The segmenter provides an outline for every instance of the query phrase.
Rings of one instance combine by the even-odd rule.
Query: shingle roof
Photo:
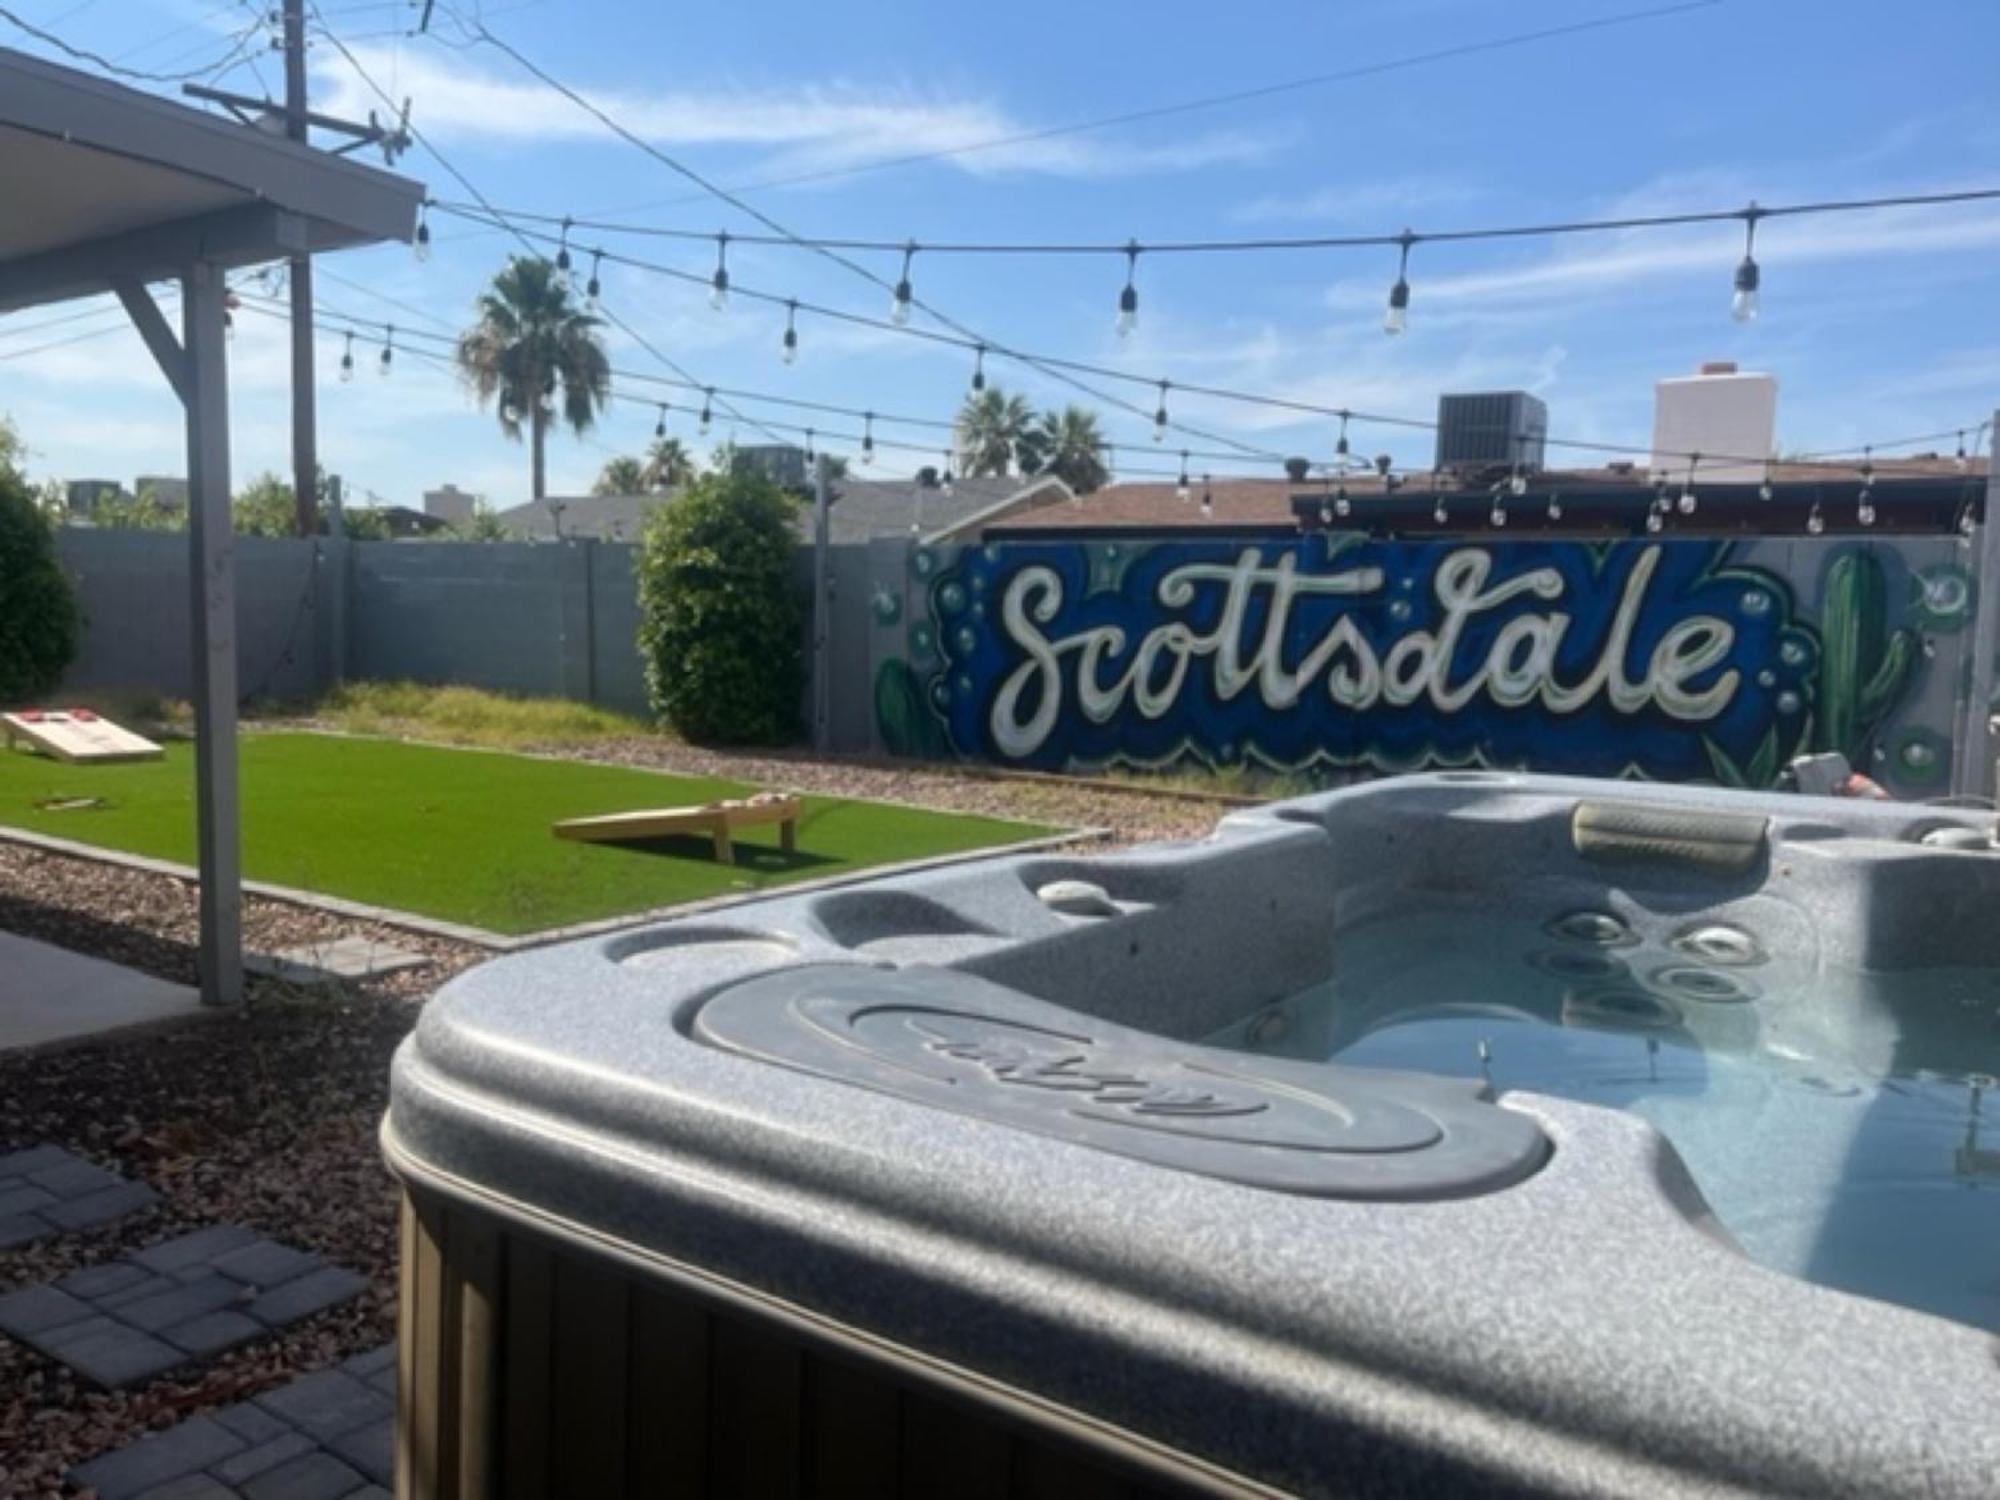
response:
[[[516,506],[498,512],[496,519],[516,535],[539,540],[553,540],[558,538],[637,542],[646,517],[656,508],[673,500],[677,491],[629,496],[553,496],[543,501]]]
[[[830,540],[836,544],[860,543],[875,538],[907,535],[914,519],[925,536],[954,527],[1038,483],[1033,479],[1010,477],[959,478],[948,495],[941,487],[920,485],[915,479],[886,481],[847,478],[836,482],[829,518]],[[811,539],[813,523],[811,507],[803,507],[798,529],[802,538]]]

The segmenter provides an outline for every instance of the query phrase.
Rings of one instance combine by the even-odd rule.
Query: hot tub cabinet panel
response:
[[[1740,1046],[1748,1007],[1726,1004],[1730,965],[1753,958],[1790,971],[2000,962],[2000,855],[1921,844],[1922,833],[1970,814],[1483,773],[1403,778],[1229,817],[1209,840],[1090,858],[1031,856],[775,899],[497,960],[447,985],[398,1056],[383,1142],[406,1193],[399,1488],[404,1495],[1310,1493],[1990,1495],[2000,1468],[2000,1366],[1987,1333],[1766,1270],[1735,1248],[1665,1138],[1635,1115],[1533,1093],[1489,1095],[1477,1083],[1216,1050],[1201,1039],[1272,1016],[1328,974],[1336,950],[1382,920],[1508,906],[1700,960],[1683,975],[1715,1047]],[[1832,1002],[1791,1019],[1797,1036],[1865,1050],[1883,1018]],[[1649,1025],[1646,1015],[1594,1017],[1580,999],[1576,1025]]]

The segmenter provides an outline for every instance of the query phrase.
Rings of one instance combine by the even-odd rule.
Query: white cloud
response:
[[[989,101],[934,96],[905,86],[835,82],[752,89],[668,89],[640,94],[579,90],[634,133],[661,147],[746,147],[770,152],[765,168],[779,173],[841,168],[938,151],[962,151],[985,142],[1032,133],[1037,128]],[[407,55],[402,60],[398,87],[415,100],[414,119],[420,130],[446,140],[472,137],[517,142],[599,141],[615,138],[585,111],[541,83]],[[1280,143],[1278,136],[1231,131],[1181,137],[1162,145],[1133,145],[1069,136],[990,147],[949,158],[952,165],[973,176],[1013,172],[1082,177],[1177,171],[1260,158]],[[319,57],[326,89],[319,108],[359,119],[383,102],[343,58],[330,54]],[[393,59],[380,49],[357,45],[350,50],[369,76],[388,77]]]

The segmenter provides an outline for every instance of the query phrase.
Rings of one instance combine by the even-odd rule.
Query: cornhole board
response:
[[[628,842],[685,834],[705,834],[711,837],[717,862],[734,863],[733,829],[773,823],[779,824],[781,847],[787,854],[796,850],[796,825],[802,805],[797,797],[772,794],[748,799],[725,799],[705,804],[562,820],[551,825],[555,837],[592,842]]]
[[[53,711],[25,710],[0,716],[9,749],[20,739],[39,752],[67,763],[101,763],[162,759],[163,747],[86,710]]]

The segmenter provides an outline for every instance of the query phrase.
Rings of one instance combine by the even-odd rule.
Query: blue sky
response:
[[[798,233],[884,238],[1159,238],[1430,229],[2000,185],[2000,7],[1989,0],[1728,0],[1707,9],[1130,126],[748,194]],[[1780,445],[1821,450],[1974,424],[2000,403],[2000,203],[1765,224],[1759,233],[1765,312],[1746,327],[1726,315],[1740,227],[1416,249],[1409,335],[1389,340],[1378,327],[1394,253],[1376,249],[1141,260],[1140,332],[1123,341],[1111,329],[1123,263],[1107,259],[917,258],[918,293],[996,340],[1149,374],[1426,418],[1442,390],[1529,388],[1548,401],[1555,435],[1644,444],[1654,380],[1721,357],[1778,375]],[[1382,0],[1007,6],[788,3],[669,7],[632,0],[485,0],[491,27],[675,157],[727,185],[854,168],[897,157],[1646,7],[1645,0]],[[472,0],[440,0],[440,39],[410,40],[405,0],[317,0],[325,22],[491,201],[510,209],[616,217],[708,231],[751,227],[484,46],[448,46]],[[799,363],[778,362],[782,312],[739,300],[718,316],[697,287],[610,266],[605,302],[702,381],[914,415],[948,418],[965,390],[969,358],[891,333],[802,319]],[[179,412],[134,336],[119,331],[31,354],[35,346],[117,325],[115,312],[35,331],[65,307],[0,316],[0,408],[20,426],[38,475],[117,477],[182,470]],[[359,379],[337,384],[338,338],[322,338],[322,455],[355,494],[414,504],[422,489],[451,480],[504,506],[526,498],[527,459],[444,373],[407,358],[382,382],[370,335],[357,342]],[[429,263],[393,246],[325,258],[319,296],[327,309],[444,332],[460,327],[509,240],[439,216]],[[168,70],[219,57],[256,9],[233,0],[12,0],[22,16],[135,67]],[[233,353],[237,478],[288,462],[283,326],[241,314]],[[738,283],[882,316],[880,290],[797,250],[737,246],[729,259]],[[1176,397],[1175,416],[1277,452],[1331,455],[1330,423]],[[551,444],[552,489],[585,489],[607,456],[644,447],[655,412],[616,404],[593,434]],[[332,47],[312,51],[315,103],[353,115],[376,101]],[[1171,468],[1184,438],[1153,446],[1146,421],[1106,408],[1106,425],[1126,465]],[[578,235],[707,274],[712,247]],[[1422,463],[1428,436],[1356,426],[1356,448]],[[1050,379],[995,362],[990,377],[1043,405],[1076,397]],[[463,195],[421,148],[400,164],[445,198]],[[660,367],[614,330],[613,364],[641,373]],[[903,475],[926,457],[885,451],[874,474]],[[280,83],[275,57],[253,47],[263,78]],[[879,436],[941,441],[885,422]],[[0,26],[0,44],[45,50]],[[245,64],[226,82],[259,92]]]

